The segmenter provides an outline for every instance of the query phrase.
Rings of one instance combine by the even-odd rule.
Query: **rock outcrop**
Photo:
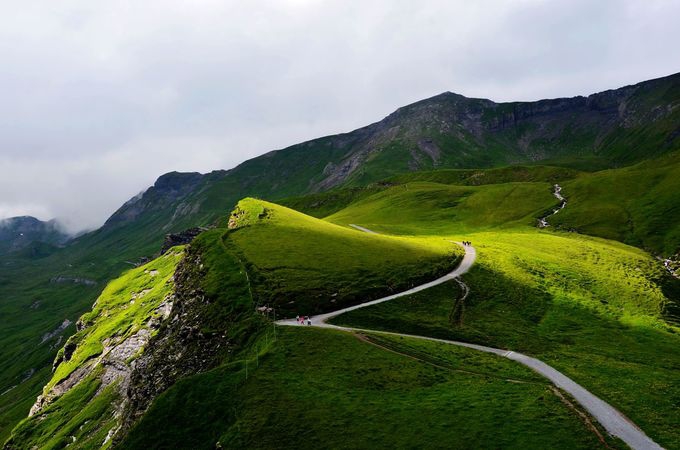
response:
[[[166,253],[169,249],[175,246],[189,244],[197,236],[201,233],[210,229],[206,227],[193,227],[178,233],[172,233],[166,235],[160,251],[161,255]]]

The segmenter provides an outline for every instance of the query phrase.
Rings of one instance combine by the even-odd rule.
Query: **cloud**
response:
[[[61,218],[73,229],[100,225],[119,205],[168,170],[203,171],[231,167],[248,158],[307,139],[356,128],[378,120],[400,106],[447,90],[502,101],[586,94],[677,72],[680,50],[674,39],[680,4],[661,0],[638,1],[534,0],[469,2],[457,1],[414,2],[402,0],[326,1],[300,0],[247,2],[207,0],[189,1],[150,0],[109,2],[28,0],[4,6],[0,22],[0,92],[0,217],[21,213]]]

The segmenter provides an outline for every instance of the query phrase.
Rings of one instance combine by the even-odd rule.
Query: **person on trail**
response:
[[[298,315],[300,314],[296,315],[296,321],[299,325],[300,321],[300,315]]]
[[[312,325],[311,317],[307,316],[307,325],[310,326]]]

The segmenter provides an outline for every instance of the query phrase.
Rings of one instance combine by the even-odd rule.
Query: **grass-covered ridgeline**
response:
[[[439,170],[402,174],[364,188],[350,188],[283,200],[283,204],[317,217],[326,217],[329,221],[342,225],[353,222],[380,230],[382,225],[389,225],[389,231],[405,234],[421,234],[424,228],[431,233],[467,233],[492,228],[536,224],[537,219],[559,203],[551,194],[553,183],[560,183],[569,206],[549,220],[551,226],[620,241],[666,256],[676,253],[680,247],[680,198],[677,194],[680,190],[680,153],[676,152],[632,166],[590,173],[552,166],[512,166],[501,168],[477,170]]]
[[[366,341],[349,334],[324,330],[279,328],[276,341],[257,359],[250,357],[247,377],[244,362],[236,362],[183,381],[161,396],[123,444],[124,448],[214,448],[218,442],[222,448],[502,448],[597,448],[600,444],[597,438],[549,388],[548,384],[527,369],[495,356],[441,344],[375,336]]]
[[[562,194],[568,199],[568,207],[548,220],[552,227],[620,241],[667,257],[680,250],[680,174],[680,152],[675,152],[628,167],[591,172],[582,172],[561,167],[541,166],[516,166],[478,170],[442,170],[406,173],[363,188],[347,188],[314,195],[283,200],[283,204],[317,217],[326,217],[329,221],[343,225],[354,222],[367,226],[390,225],[390,231],[405,234],[420,234],[423,227],[434,233],[473,232],[496,227],[512,227],[520,225],[535,225],[537,219],[559,203],[550,193],[553,184],[558,183],[563,187]]]
[[[680,340],[678,328],[665,320],[666,310],[672,300],[665,297],[659,283],[668,278],[658,263],[643,251],[614,242],[572,234],[517,230],[466,235],[478,249],[477,264],[463,279],[470,289],[470,294],[461,305],[458,285],[453,283],[442,285],[412,296],[349,313],[334,319],[336,324],[460,340],[520,351],[537,357],[552,365],[622,411],[658,442],[668,448],[677,448],[680,444],[677,422],[677,402],[680,397]]]
[[[539,165],[530,166],[524,165],[514,165],[505,167],[486,169],[444,169],[432,171],[421,171],[401,174],[388,179],[388,183],[402,184],[419,181],[425,181],[434,183],[467,186],[474,186],[492,184],[500,184],[518,182],[559,182],[575,178],[582,173],[578,170],[562,167]]]
[[[455,267],[462,254],[460,247],[449,240],[439,237],[396,237],[371,234],[329,223],[281,206],[255,199],[245,199],[239,203],[232,219],[234,228],[225,233],[224,244],[238,254],[247,267],[257,302],[275,307],[283,314],[293,316],[297,313],[306,315],[372,299],[434,278]]]

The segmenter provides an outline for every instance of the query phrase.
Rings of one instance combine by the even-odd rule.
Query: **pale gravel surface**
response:
[[[617,437],[634,449],[663,449],[650,438],[629,419],[613,407],[581,386],[577,383],[549,365],[539,360],[517,352],[457,341],[439,339],[423,336],[405,334],[336,326],[326,323],[330,319],[345,313],[413,294],[430,288],[454,279],[467,272],[473,264],[476,258],[476,250],[471,246],[464,246],[465,256],[457,268],[451,272],[437,279],[402,292],[364,303],[332,312],[318,315],[311,317],[312,326],[352,332],[367,332],[421,339],[469,348],[498,355],[510,359],[526,366],[548,379],[556,386],[569,394],[601,424],[610,434]],[[302,326],[294,319],[276,321],[277,325],[294,326]],[[356,225],[350,225],[355,228],[365,232],[376,234],[370,230]]]

